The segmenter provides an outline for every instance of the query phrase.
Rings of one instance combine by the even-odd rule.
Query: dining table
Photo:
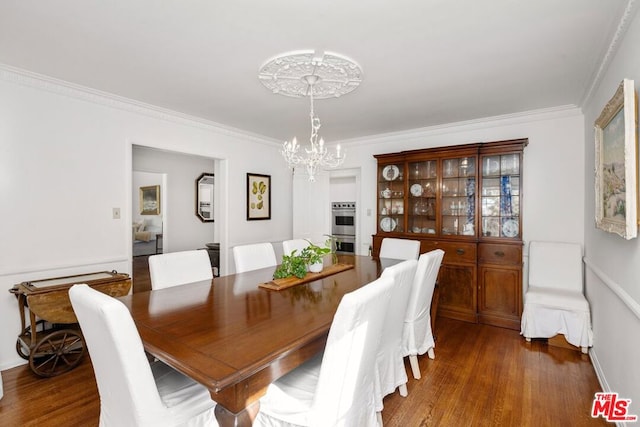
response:
[[[382,269],[380,261],[369,256],[341,255],[334,259],[325,256],[325,272],[338,263],[347,268],[333,274],[280,290],[267,289],[259,285],[272,283],[275,266],[162,289],[135,293],[119,298],[129,309],[148,353],[206,387],[216,403],[215,415],[220,426],[250,426],[259,409],[259,399],[266,391],[268,385],[323,350],[334,315],[343,295],[368,284],[380,276]]]

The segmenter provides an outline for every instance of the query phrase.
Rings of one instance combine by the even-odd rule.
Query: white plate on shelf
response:
[[[380,225],[381,229],[385,232],[389,232],[394,231],[397,225],[397,221],[395,219],[388,217],[386,217],[381,220]]]
[[[484,174],[487,175],[498,175],[500,171],[500,163],[495,160],[487,159],[485,160],[484,169]]]
[[[410,191],[413,196],[418,197],[422,195],[423,194],[423,190],[421,184],[416,184],[418,183],[414,184],[410,187]]]
[[[513,219],[508,219],[510,220],[506,220],[503,224],[502,229],[504,236],[509,237],[515,237],[518,235],[519,229],[518,223],[517,221]]]
[[[399,168],[395,165],[389,165],[385,167],[384,166],[382,173],[383,177],[388,181],[392,181],[398,178],[400,173]]]

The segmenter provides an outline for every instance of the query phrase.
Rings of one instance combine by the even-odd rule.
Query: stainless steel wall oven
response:
[[[332,202],[332,233],[337,239],[336,253],[355,254],[356,220],[356,206],[355,202]]]

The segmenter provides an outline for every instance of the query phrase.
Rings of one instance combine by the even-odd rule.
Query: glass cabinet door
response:
[[[476,157],[461,157],[463,158],[443,159],[442,164],[442,206],[441,210],[442,214],[441,235],[458,235],[475,236],[476,232],[475,227],[476,161]]]
[[[481,193],[481,234],[485,237],[520,238],[520,153],[499,155],[489,155],[481,157],[482,184]]]
[[[393,164],[378,165],[378,202],[377,206],[378,214],[378,232],[404,232],[404,164],[401,162]]]
[[[419,162],[409,163],[408,168],[408,186],[409,190],[408,199],[408,228],[407,232],[411,233],[432,234],[436,234],[437,190],[437,160],[427,160]]]

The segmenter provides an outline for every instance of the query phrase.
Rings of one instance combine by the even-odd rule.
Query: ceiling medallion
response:
[[[362,80],[362,69],[358,64],[350,59],[338,54],[326,52],[302,51],[295,51],[274,57],[261,66],[258,75],[259,81],[274,93],[292,97],[310,97],[310,115],[311,127],[310,146],[299,154],[300,147],[295,136],[291,142],[285,141],[283,145],[282,153],[290,168],[294,168],[298,164],[304,165],[311,181],[315,181],[315,174],[319,166],[327,168],[335,168],[344,162],[345,154],[337,144],[335,152],[329,152],[322,138],[318,141],[318,133],[320,126],[320,121],[314,112],[314,99],[323,99],[342,96],[356,89]]]

